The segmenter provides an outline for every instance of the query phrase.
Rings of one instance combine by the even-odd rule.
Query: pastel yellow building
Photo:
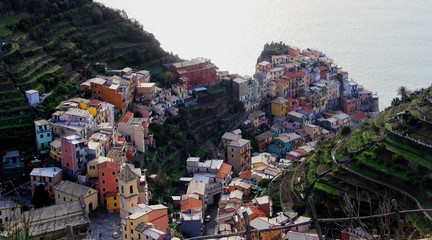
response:
[[[97,166],[102,163],[106,161],[114,161],[110,158],[101,156],[92,160],[87,163],[87,176],[90,178],[97,178],[98,176],[98,170]]]
[[[87,213],[92,211],[98,207],[98,191],[92,188],[68,181],[62,181],[54,187],[55,193],[55,203],[58,204],[79,200],[81,197],[84,201]]]
[[[286,116],[288,111],[287,104],[288,102],[289,101],[282,97],[279,97],[277,98],[271,102],[271,110],[273,115],[276,116]]]
[[[122,222],[122,235],[123,240],[144,239],[141,232],[137,230],[137,226],[144,224],[151,223],[154,228],[164,232],[168,227],[168,208],[165,206],[160,204],[156,205],[151,205],[139,204],[130,209],[130,215],[126,217]]]
[[[107,209],[111,212],[115,211],[119,211],[120,201],[120,197],[118,193],[113,193],[111,194],[107,194],[106,199],[106,205]]]
[[[61,141],[57,139],[50,143],[50,157],[55,160],[58,161],[60,161],[61,157]]]

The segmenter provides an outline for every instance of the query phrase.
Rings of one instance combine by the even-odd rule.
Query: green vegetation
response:
[[[301,189],[295,185],[296,191],[306,194],[305,198],[312,197],[318,215],[324,217],[346,216],[350,214],[359,215],[368,215],[381,213],[380,206],[390,199],[395,199],[400,209],[414,209],[419,207],[416,202],[423,208],[432,208],[432,179],[430,172],[432,165],[432,149],[408,139],[391,133],[385,129],[390,129],[426,143],[432,142],[431,133],[432,125],[425,120],[431,115],[432,105],[427,99],[431,97],[431,88],[418,91],[413,94],[405,93],[403,99],[394,102],[394,106],[379,114],[376,118],[346,132],[342,141],[334,144],[327,143],[320,146],[309,158],[304,172],[305,188]],[[421,213],[402,215],[405,222],[406,232],[416,237],[430,236],[432,230],[430,221]],[[360,226],[371,232],[375,225],[383,223],[371,221],[351,222],[352,226]],[[329,161],[326,155],[336,145],[335,156],[340,167],[324,164]],[[392,236],[396,233],[396,228],[380,228],[378,232]],[[347,206],[351,206],[354,210],[349,213]],[[407,234],[401,238],[407,238]],[[358,204],[359,212],[356,211]]]
[[[26,136],[33,133],[32,121],[35,117],[48,118],[59,101],[63,100],[66,93],[69,97],[85,94],[78,89],[77,84],[84,79],[94,76],[95,72],[92,66],[95,62],[107,62],[110,69],[120,69],[127,66],[136,69],[146,69],[151,70],[152,75],[159,74],[165,64],[179,59],[165,52],[153,35],[144,31],[143,26],[136,21],[128,18],[124,11],[113,10],[91,0],[57,1],[44,1],[40,2],[28,0],[5,0],[0,5],[0,40],[5,43],[1,48],[0,77],[0,104],[2,108],[0,112],[0,119],[12,117],[16,122],[4,122],[8,129],[3,128],[0,134],[7,137],[1,138],[2,148],[6,148],[19,144],[33,146],[33,139],[19,134],[22,130],[27,129]],[[53,91],[52,95],[34,109],[29,107],[22,93],[30,89],[37,89],[41,95]]]

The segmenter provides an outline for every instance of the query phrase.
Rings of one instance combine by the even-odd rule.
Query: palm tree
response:
[[[408,91],[406,86],[400,86],[397,90],[397,94],[400,95],[403,100],[407,95],[408,93]]]

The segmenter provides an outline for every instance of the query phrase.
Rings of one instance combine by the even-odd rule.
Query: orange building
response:
[[[115,76],[105,79],[101,78],[93,78],[86,81],[80,85],[80,88],[84,90],[92,90],[92,98],[102,100],[112,104],[122,112],[124,112],[129,104],[132,100],[133,93],[131,92],[132,86],[131,82],[120,78]]]
[[[118,178],[119,174],[119,167],[117,162],[106,161],[101,163],[97,166],[98,172],[98,177],[99,195],[100,205],[107,206],[108,210],[117,211],[119,210],[119,198],[118,194],[119,190]],[[109,205],[108,202],[108,197],[109,199]]]

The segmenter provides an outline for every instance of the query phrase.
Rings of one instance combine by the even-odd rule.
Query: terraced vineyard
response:
[[[78,84],[82,81],[95,74],[92,63],[99,62],[107,62],[110,69],[129,67],[151,70],[153,75],[161,71],[163,64],[179,59],[162,50],[158,41],[149,33],[145,32],[138,22],[128,19],[124,13],[118,10],[113,10],[90,0],[84,0],[36,3],[30,0],[23,0],[20,7],[13,1],[0,7],[0,41],[2,45],[0,54],[2,65],[0,71],[0,132],[2,149],[19,143],[24,144],[28,147],[33,145],[33,119],[40,117],[47,117],[58,103],[65,95],[78,93]],[[40,95],[50,92],[54,93],[49,97],[33,111],[27,103],[24,92],[30,89],[37,89]]]
[[[432,208],[432,147],[427,146],[428,141],[432,141],[432,136],[429,132],[432,126],[427,121],[432,111],[432,103],[428,100],[432,95],[432,89],[430,88],[412,95],[409,99],[383,112],[376,118],[354,129],[351,134],[344,138],[338,135],[334,139],[327,141],[315,152],[308,158],[301,189],[298,183],[295,189],[314,200],[316,210],[321,217],[342,217],[352,214],[362,216],[383,213],[382,204],[392,199],[396,200],[400,209]],[[432,235],[432,212],[403,214],[404,231],[412,233],[418,237]],[[375,220],[359,222],[353,221],[354,226],[360,226],[369,231],[376,231],[389,234],[396,234],[391,230],[379,229],[384,224]],[[329,163],[329,153],[334,151],[335,161]],[[410,138],[393,131],[408,131]],[[354,206],[354,212],[349,212],[346,206]]]

